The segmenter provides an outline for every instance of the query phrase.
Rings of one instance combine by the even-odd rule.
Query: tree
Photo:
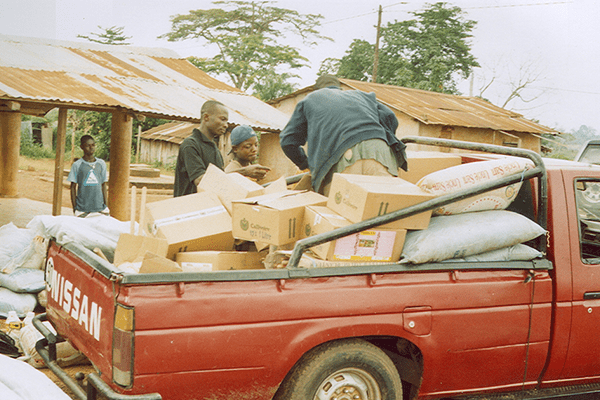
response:
[[[113,26],[109,28],[103,28],[100,26],[97,27],[105,32],[100,33],[90,33],[91,36],[81,35],[77,35],[78,38],[82,38],[92,42],[103,44],[114,45],[131,45],[126,41],[132,38],[130,37],[124,36],[124,27],[119,27]]]
[[[320,35],[317,29],[320,24],[321,15],[309,14],[304,15],[292,10],[271,6],[272,1],[237,1],[229,0],[212,2],[220,8],[204,10],[191,10],[189,14],[172,16],[172,32],[160,36],[172,41],[192,39],[202,39],[205,44],[217,50],[216,54],[209,58],[195,58],[191,61],[206,72],[218,75],[223,74],[227,76],[236,88],[246,91],[257,87],[263,88],[270,85],[265,79],[280,75],[278,90],[285,90],[285,79],[295,76],[289,73],[289,69],[296,69],[306,65],[307,59],[301,55],[296,48],[281,43],[286,37],[286,33],[298,36],[308,45],[315,45],[317,39],[330,39]],[[288,70],[286,75],[276,72],[282,68]]]
[[[448,6],[447,3],[437,2],[418,12],[413,12],[414,19],[398,22],[388,23],[381,31],[382,47],[379,54],[378,82],[446,93],[458,93],[456,80],[457,76],[468,77],[474,67],[480,66],[471,52],[469,39],[477,21],[465,19],[463,11],[458,7]],[[344,77],[357,76],[357,68],[364,78],[372,75],[372,61],[369,63],[362,61],[357,64],[357,59],[372,60],[373,45],[355,40],[340,62],[338,75]]]

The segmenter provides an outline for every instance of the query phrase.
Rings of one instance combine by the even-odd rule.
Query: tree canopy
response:
[[[202,39],[206,45],[217,50],[213,57],[194,57],[189,60],[205,72],[217,75],[225,74],[236,87],[244,91],[253,89],[258,96],[265,100],[273,93],[290,92],[295,88],[285,80],[296,76],[289,71],[307,65],[307,59],[301,55],[297,48],[284,44],[288,34],[301,38],[306,45],[316,45],[316,40],[329,39],[319,34],[318,29],[322,16],[314,14],[301,14],[296,11],[272,6],[272,1],[247,1],[229,0],[212,2],[219,8],[192,10],[188,14],[171,16],[172,31],[159,37],[165,37],[170,41],[193,39]],[[284,74],[279,72],[283,67],[288,71]]]
[[[103,28],[100,26],[97,27],[104,32],[98,33],[90,33],[90,36],[86,35],[77,35],[78,38],[82,38],[92,42],[103,44],[114,45],[128,45],[132,44],[126,41],[132,38],[124,35],[124,27],[119,27],[113,26],[109,28]]]
[[[474,67],[480,66],[471,52],[469,40],[476,21],[465,19],[465,13],[458,7],[450,6],[446,3],[439,2],[434,4],[429,4],[422,11],[412,12],[414,18],[404,21],[389,23],[381,31],[382,46],[379,52],[379,60],[377,82],[447,93],[458,93],[456,81],[457,76],[468,77]],[[328,71],[341,77],[366,81],[372,79],[374,45],[362,40],[354,40],[344,56],[340,59],[338,64],[328,61],[331,67]]]

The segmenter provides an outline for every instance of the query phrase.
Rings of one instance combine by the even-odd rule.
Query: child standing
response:
[[[70,191],[74,215],[80,217],[85,217],[91,213],[99,212],[106,215],[110,214],[107,205],[107,169],[104,160],[94,157],[95,149],[95,140],[89,135],[85,135],[81,137],[80,146],[84,154],[82,158],[73,163],[67,180],[71,182]]]
[[[271,169],[259,164],[252,164],[256,159],[258,152],[258,139],[256,134],[249,125],[240,125],[233,129],[230,136],[232,147],[231,151],[234,155],[234,159],[225,167],[225,172],[237,172],[250,178],[257,179],[262,179],[266,173]]]

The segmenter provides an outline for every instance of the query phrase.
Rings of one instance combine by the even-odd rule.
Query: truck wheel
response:
[[[298,400],[402,400],[402,385],[398,372],[389,357],[379,348],[361,339],[349,340],[329,343],[315,349],[305,355],[286,378],[276,394],[275,399]]]

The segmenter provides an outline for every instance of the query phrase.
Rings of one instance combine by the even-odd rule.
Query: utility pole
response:
[[[379,5],[378,17],[378,21],[376,35],[376,40],[374,52],[374,61],[372,78],[372,82],[376,83],[377,81],[377,77],[379,57],[379,51],[380,33],[382,14],[382,7],[383,6]]]

